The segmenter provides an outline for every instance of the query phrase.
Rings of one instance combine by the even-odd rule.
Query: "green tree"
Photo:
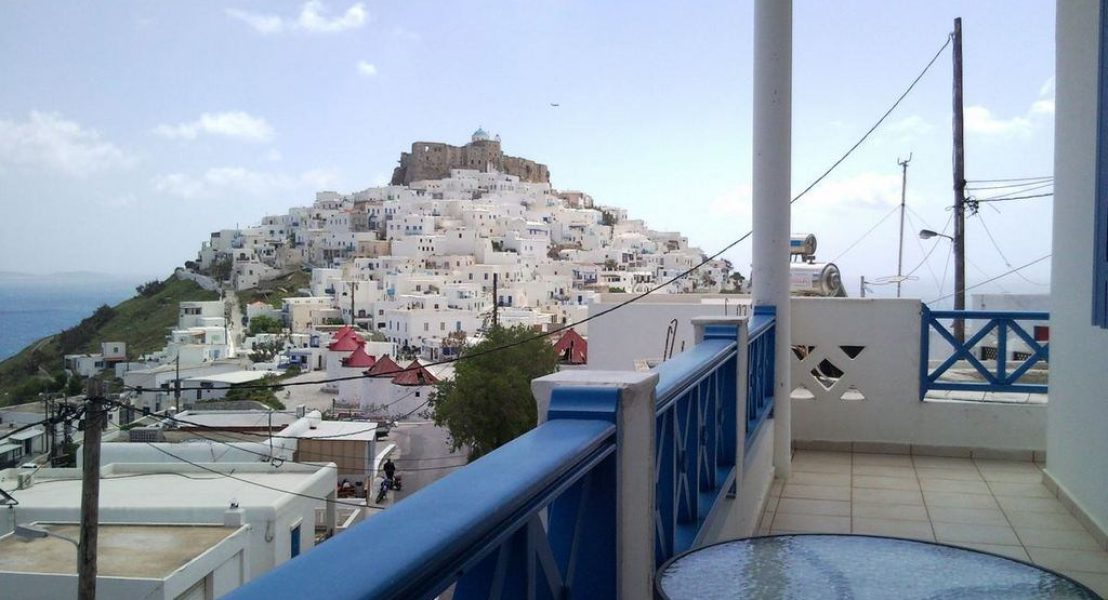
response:
[[[607,226],[614,226],[618,221],[618,219],[614,213],[604,210],[606,211],[602,211],[602,215],[601,224]]]
[[[256,335],[260,333],[281,333],[283,326],[282,322],[276,318],[264,315],[258,315],[249,320],[249,331],[250,335]]]
[[[483,341],[462,351],[462,359],[456,363],[454,379],[440,382],[430,401],[433,418],[437,426],[444,426],[450,431],[450,442],[454,450],[468,446],[470,458],[475,459],[505,444],[533,428],[537,420],[536,407],[530,391],[530,380],[554,372],[557,368],[557,357],[548,339],[537,338],[529,328],[518,326],[510,328],[493,327]]]
[[[66,396],[75,396],[80,394],[83,392],[84,388],[80,377],[76,375],[71,375],[68,380],[65,390]]]

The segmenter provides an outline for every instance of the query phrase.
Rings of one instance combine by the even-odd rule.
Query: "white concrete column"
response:
[[[656,406],[655,390],[659,378],[657,374],[622,371],[601,371],[571,370],[548,375],[532,381],[532,391],[537,403],[540,423],[545,422],[552,392],[557,387],[616,387],[621,390],[617,418],[616,458],[617,462],[617,592],[619,600],[629,600],[653,597],[655,529],[654,511],[655,501],[655,475],[654,471]]]
[[[790,471],[791,455],[791,413],[789,287],[789,240],[790,236],[792,9],[792,0],[756,0],[754,38],[753,157],[753,298],[755,305],[774,305],[777,312],[776,337],[776,369],[774,435],[774,463],[778,477],[787,477]]]

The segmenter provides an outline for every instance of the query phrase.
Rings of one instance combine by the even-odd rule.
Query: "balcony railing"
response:
[[[494,598],[589,598],[649,597],[654,567],[676,554],[710,540],[708,531],[719,532],[742,475],[745,440],[757,436],[772,409],[774,313],[758,310],[750,323],[743,317],[701,322],[697,345],[648,373],[569,371],[536,380],[536,388],[550,391],[546,420],[527,434],[440,480],[376,516],[231,593],[229,599],[326,597],[332,600],[363,598],[433,598],[453,585],[455,599]]]
[[[1049,314],[1045,312],[977,311],[935,311],[922,306],[921,315],[920,399],[932,390],[999,392],[1046,393],[1048,388],[1045,384],[1019,382],[1036,364],[1049,360],[1049,342],[1037,340],[1035,335],[1029,334],[1021,323],[1032,322],[1048,322]],[[981,323],[979,329],[963,341],[959,342],[942,321],[950,319]],[[950,352],[934,369],[929,362],[931,331],[935,332],[950,345]],[[973,368],[971,375],[981,380],[965,381],[941,380],[941,378],[962,361]],[[1010,350],[1023,342],[1018,361],[1008,361]],[[975,356],[973,350],[980,345],[984,349],[981,357]],[[995,340],[995,346],[987,344]]]

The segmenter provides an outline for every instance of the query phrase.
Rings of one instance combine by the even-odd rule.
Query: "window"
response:
[[[301,546],[301,524],[298,522],[295,526],[290,529],[290,559],[295,558],[300,554]]]

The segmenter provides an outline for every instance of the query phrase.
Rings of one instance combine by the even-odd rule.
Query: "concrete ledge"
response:
[[[1056,480],[1045,468],[1042,477],[1042,482],[1058,499],[1066,508],[1082,525],[1093,537],[1102,549],[1108,550],[1108,529],[1096,521],[1077,501],[1067,489]]]

